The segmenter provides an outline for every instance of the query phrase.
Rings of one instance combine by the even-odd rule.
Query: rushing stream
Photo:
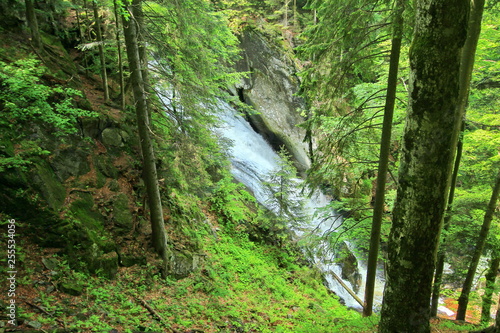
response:
[[[231,159],[232,165],[232,172],[235,178],[252,191],[258,202],[270,209],[276,209],[269,205],[270,194],[263,182],[268,181],[268,175],[279,168],[279,156],[263,138],[260,134],[256,133],[247,121],[233,108],[226,103],[221,102],[218,116],[221,121],[216,131],[224,137],[232,141]],[[325,274],[329,288],[345,301],[346,306],[360,309],[361,307],[358,303],[341,285],[330,272],[334,272],[337,276],[341,276],[341,266],[333,261],[334,255],[330,250],[316,252],[317,248],[307,252],[323,254],[315,254],[312,259],[315,263]],[[318,219],[313,217],[315,210],[328,204],[329,198],[318,192],[312,196],[303,198],[310,221],[305,228],[294,228],[295,235],[300,238],[310,233],[314,229],[320,234],[327,231],[341,222],[341,217],[332,211],[331,218],[322,222]],[[361,281],[357,295],[362,299],[364,292],[365,268],[360,263]],[[383,283],[378,278],[375,304],[380,304],[382,295]],[[323,242],[315,246],[326,249],[330,248]],[[352,284],[347,280],[342,281],[352,290]],[[300,187],[301,180],[297,179],[297,188]]]

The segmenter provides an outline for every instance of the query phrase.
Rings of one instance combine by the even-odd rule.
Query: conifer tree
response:
[[[140,27],[134,19],[133,12],[129,7],[125,7],[129,15],[128,19],[124,17],[123,24],[126,48],[131,74],[131,80],[135,102],[136,116],[141,148],[143,163],[143,177],[146,187],[150,212],[150,216],[152,231],[153,245],[156,251],[164,261],[164,265],[168,264],[168,248],[166,232],[164,226],[164,222],[163,211],[158,182],[155,157],[152,140],[150,136],[150,129],[147,96],[144,85],[138,43],[138,33],[137,29]],[[136,5],[142,5],[138,1]]]

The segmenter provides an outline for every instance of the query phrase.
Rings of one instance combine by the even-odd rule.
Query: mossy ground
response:
[[[206,247],[206,258],[198,271],[180,280],[162,278],[153,252],[144,251],[148,264],[142,266],[120,267],[114,280],[72,270],[59,250],[39,247],[22,235],[23,222],[18,220],[17,257],[18,270],[16,292],[17,316],[20,325],[17,329],[28,329],[36,323],[42,324],[42,330],[49,332],[56,329],[77,332],[130,332],[139,331],[172,332],[376,332],[378,317],[364,318],[357,312],[341,305],[337,297],[325,288],[317,271],[300,263],[298,258],[273,246],[252,242],[243,234],[225,231],[221,226],[216,235],[208,233],[204,236]],[[477,326],[464,325],[442,318],[433,321],[433,332],[466,332]],[[73,296],[63,292],[68,285],[84,291],[80,296]],[[140,243],[147,243],[147,239],[138,239],[130,242],[129,246],[139,252]],[[58,264],[50,270],[43,263],[44,258],[54,258]],[[1,246],[6,247],[6,241],[2,237]],[[6,295],[6,288],[2,286],[2,295]]]

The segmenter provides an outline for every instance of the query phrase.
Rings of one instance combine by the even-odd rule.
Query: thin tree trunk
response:
[[[491,313],[492,298],[495,287],[495,282],[498,270],[500,266],[500,258],[497,253],[493,253],[498,256],[492,258],[490,262],[490,266],[488,271],[485,276],[486,280],[486,286],[482,299],[481,325],[485,325],[489,323],[491,319]]]
[[[409,103],[402,145],[397,193],[388,245],[388,257],[386,283],[379,327],[379,333],[409,332],[414,333],[430,333],[430,300],[436,255],[440,236],[458,138],[460,115],[458,111],[459,92],[460,56],[462,47],[466,39],[466,34],[469,0],[418,0],[416,4],[415,29],[410,50],[410,80]]]
[[[87,41],[86,40],[82,26],[80,15],[79,6],[78,4],[75,4],[75,8],[77,21],[78,29],[79,27],[80,41],[81,43],[85,43]],[[83,62],[85,69],[86,76],[87,75],[89,75],[88,65],[87,54],[86,52],[81,52],[83,57]]]
[[[403,24],[404,0],[397,0],[396,7],[394,13],[392,46],[391,47],[390,64],[384,112],[384,116],[378,169],[376,190],[372,225],[369,252],[367,266],[367,272],[363,313],[364,316],[370,316],[372,312],[378,257],[380,237],[382,221],[384,213],[385,200],[385,187],[387,179],[391,140],[392,124],[398,77],[399,60],[401,47]]]
[[[496,330],[495,331],[496,333],[500,333],[500,295],[499,297],[497,311],[496,315],[495,326]]]
[[[151,108],[149,96],[151,92],[151,87],[148,68],[148,61],[146,43],[144,33],[144,14],[142,8],[141,0],[132,0],[132,5],[131,7],[134,18],[137,23],[138,29],[138,35],[137,35],[139,55],[144,86],[146,94],[146,102],[148,105],[148,118],[149,124],[152,128],[153,126],[151,111]]]
[[[497,176],[492,194],[485,214],[483,223],[478,238],[465,281],[463,285],[461,294],[458,300],[458,306],[456,320],[465,320],[465,317],[470,294],[476,270],[486,242],[498,199],[500,191],[500,171]]]
[[[41,49],[42,45],[41,39],[39,31],[37,19],[34,7],[33,0],[25,0],[26,12],[26,14],[28,25],[30,29],[33,46],[37,49]]]
[[[298,22],[298,17],[297,4],[297,0],[294,0],[293,7],[293,25],[295,30],[299,29]]]
[[[434,279],[433,290],[431,300],[431,316],[433,317],[437,316],[437,311],[439,304],[440,291],[444,269],[444,265],[446,257],[444,246],[446,243],[446,234],[450,227],[451,215],[457,178],[463,149],[463,135],[460,135],[457,147],[457,152],[450,186],[450,190],[448,198],[448,204],[443,225],[444,235],[439,248]],[[462,120],[461,133],[463,134],[465,127],[465,122]]]
[[[121,16],[118,12],[118,8],[117,1],[113,0],[115,18],[116,34],[116,39],[118,58],[119,79],[120,93],[120,105],[122,110],[126,109],[125,108],[125,87],[123,71],[122,51],[120,37],[120,32],[119,19]]]
[[[155,162],[155,156],[148,126],[148,117],[146,97],[139,56],[139,52],[137,42],[137,25],[132,15],[128,23],[124,17],[123,21],[124,33],[127,53],[131,74],[132,86],[135,100],[137,123],[141,146],[143,161],[143,177],[146,187],[150,212],[150,216],[152,231],[153,245],[156,251],[162,258],[167,265],[168,255],[167,238],[164,226],[164,222],[162,206]]]
[[[93,0],[93,7],[94,15],[96,26],[96,32],[97,36],[99,53],[100,57],[101,67],[101,74],[103,83],[104,97],[105,101],[109,101],[109,92],[107,79],[107,75],[105,59],[102,31],[101,28],[101,22],[98,11],[97,1]]]

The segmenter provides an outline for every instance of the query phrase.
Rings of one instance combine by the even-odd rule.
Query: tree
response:
[[[101,21],[98,10],[97,0],[92,0],[93,8],[96,27],[96,31],[98,44],[99,53],[101,65],[101,74],[103,82],[104,98],[106,102],[109,98],[109,92],[107,79],[107,75],[105,59],[104,50],[104,42],[102,34],[102,28]]]
[[[463,284],[461,294],[458,300],[458,306],[456,320],[465,320],[465,317],[470,293],[473,281],[479,261],[484,249],[488,235],[498,199],[500,191],[500,171],[497,176],[490,200],[484,218],[483,224],[480,231],[474,251],[469,267],[466,278]]]
[[[490,266],[485,276],[486,280],[486,284],[484,294],[482,298],[481,324],[485,325],[489,323],[491,319],[490,310],[491,312],[492,298],[495,287],[495,282],[498,270],[500,266],[500,257],[498,252],[494,252],[490,261]]]
[[[452,210],[455,194],[455,190],[461,158],[463,150],[463,132],[465,123],[462,122],[461,135],[457,144],[457,152],[455,160],[448,198],[448,205],[447,207],[443,225],[443,232],[444,236],[442,238],[437,257],[436,264],[436,268],[434,278],[433,289],[431,299],[431,316],[436,316],[439,304],[440,290],[443,277],[445,260],[446,258],[444,246],[446,243],[446,236],[451,224]]]
[[[437,249],[457,141],[461,116],[458,111],[459,89],[460,52],[467,35],[467,19],[469,8],[469,0],[421,0],[416,3],[415,29],[410,50],[410,84],[408,113],[404,132],[398,182],[398,190],[393,215],[393,221],[388,244],[388,259],[386,284],[379,328],[379,332],[430,332],[430,314],[429,303]]]
[[[143,164],[143,177],[147,191],[152,231],[153,245],[156,251],[162,258],[167,265],[168,255],[167,238],[164,226],[164,222],[162,205],[157,176],[156,161],[150,132],[149,117],[147,105],[147,98],[142,75],[141,63],[139,55],[139,49],[137,41],[138,27],[132,14],[132,11],[127,6],[126,10],[130,16],[128,19],[124,17],[123,24],[126,48],[131,74],[131,79],[135,104],[137,124],[141,145]]]
[[[393,34],[390,61],[389,77],[387,87],[381,143],[380,148],[380,152],[374,208],[370,242],[370,247],[367,265],[367,272],[363,313],[364,316],[370,316],[372,311],[379,247],[382,221],[384,213],[385,199],[385,188],[387,177],[390,153],[392,125],[398,76],[399,60],[402,39],[404,2],[400,0],[396,2],[396,8],[394,13]]]
[[[43,46],[42,45],[41,39],[38,26],[38,23],[35,11],[34,6],[33,0],[25,0],[26,14],[28,25],[30,29],[32,41],[35,48],[39,49]]]
[[[119,98],[120,96],[120,105],[122,110],[124,110],[126,101],[125,100],[125,87],[123,69],[122,53],[122,49],[120,37],[120,30],[119,19],[121,16],[118,11],[119,6],[118,5],[117,0],[113,0],[113,7],[115,18],[115,25],[116,31],[115,36],[117,49],[118,61],[119,79],[120,93]]]

